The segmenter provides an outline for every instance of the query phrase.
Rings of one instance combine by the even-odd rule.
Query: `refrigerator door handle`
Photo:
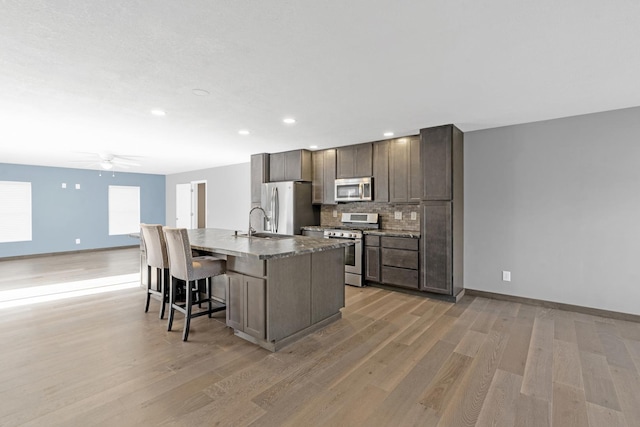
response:
[[[275,207],[274,202],[275,192],[275,188],[271,188],[271,194],[269,199],[270,205],[270,216],[271,214],[270,222],[269,231],[273,233],[275,226]]]
[[[274,190],[274,196],[275,210],[274,214],[275,220],[275,228],[274,232],[276,233],[278,232],[279,222],[279,195],[277,187],[275,187]]]

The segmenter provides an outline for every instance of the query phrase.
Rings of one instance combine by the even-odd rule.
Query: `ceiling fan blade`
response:
[[[121,157],[115,157],[110,161],[115,164],[122,166],[141,166],[141,164],[135,161],[126,159]]]

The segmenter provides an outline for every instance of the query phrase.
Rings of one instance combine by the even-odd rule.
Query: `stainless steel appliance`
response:
[[[372,177],[361,177],[363,178],[335,179],[335,201],[338,202],[361,201],[369,201],[373,200],[373,181]]]
[[[379,228],[378,219],[378,214],[364,213],[343,213],[341,217],[342,225],[334,229],[326,229],[323,234],[325,238],[337,238],[354,240],[354,245],[345,248],[345,284],[362,287],[364,284],[362,277],[363,273],[363,255],[362,251],[363,241],[363,229],[375,229]]]
[[[301,227],[311,225],[319,225],[319,207],[312,205],[312,191],[310,182],[285,181],[262,184],[261,193],[261,206],[264,210],[268,218],[262,224],[262,231],[288,235],[301,234]]]

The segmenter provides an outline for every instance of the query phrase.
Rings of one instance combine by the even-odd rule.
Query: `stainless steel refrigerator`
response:
[[[320,213],[319,206],[312,205],[312,187],[311,182],[285,181],[281,182],[266,183],[262,184],[261,201],[261,206],[265,211],[270,220],[263,221],[264,231],[275,233],[288,235],[301,234],[301,226],[319,225],[320,217]]]

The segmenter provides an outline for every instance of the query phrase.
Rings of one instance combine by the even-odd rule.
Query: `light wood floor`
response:
[[[166,332],[166,323],[157,319],[158,302],[152,301],[153,312],[143,313],[144,291],[133,289],[0,311],[0,425],[67,426],[84,425],[135,426],[175,425],[354,426],[621,426],[640,426],[640,324],[507,302],[468,297],[456,305],[373,288],[347,288],[347,304],[342,320],[274,354],[233,336],[223,322],[224,311],[218,319],[194,318],[188,343],[181,342],[181,321],[173,332]]]

